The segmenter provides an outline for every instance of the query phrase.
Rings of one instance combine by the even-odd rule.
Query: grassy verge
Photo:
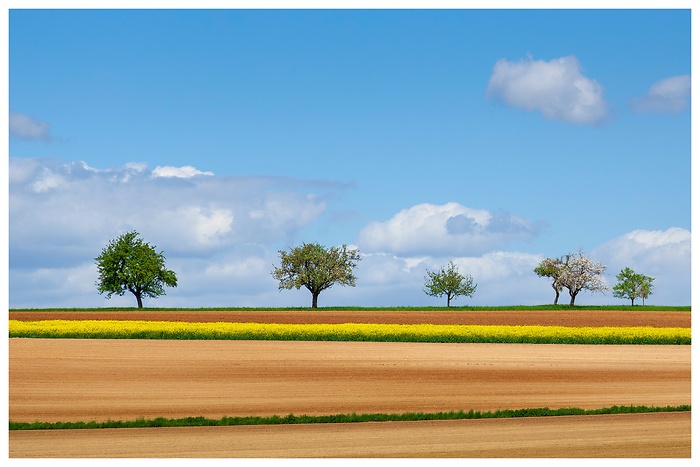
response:
[[[634,306],[624,305],[606,305],[600,306],[586,305],[570,307],[566,305],[543,304],[538,305],[489,306],[415,307],[406,306],[400,307],[349,307],[345,306],[333,307],[321,307],[314,309],[307,307],[213,307],[191,308],[174,308],[146,307],[141,309],[126,307],[82,308],[11,308],[9,312],[48,312],[52,311],[71,312],[140,311],[173,311],[186,312],[209,311],[239,311],[243,312],[266,311],[308,311],[312,313],[319,311],[452,311],[529,311],[552,310],[570,311],[583,310],[612,311],[660,311],[691,312],[691,306],[674,306],[638,305]]]
[[[286,416],[254,417],[224,417],[220,419],[210,419],[203,417],[141,419],[131,421],[81,422],[9,422],[9,430],[93,429],[106,428],[188,427],[211,426],[259,425],[297,424],[339,423],[446,420],[534,417],[642,413],[691,411],[691,405],[681,405],[679,406],[653,407],[641,406],[617,406],[588,410],[577,408],[562,408],[558,409],[540,408],[489,411],[485,412],[471,410],[429,413],[413,413],[391,414],[378,413],[368,414],[346,414],[311,416],[307,415],[296,416],[292,414]]]
[[[27,321],[9,320],[9,337],[46,338],[146,339],[215,340],[280,340],[335,341],[411,342],[459,343],[517,343],[540,344],[618,344],[667,345],[691,345],[691,328],[617,327],[593,327],[477,325],[389,324],[348,323],[344,324],[282,324],[260,323],[198,323],[186,322],[111,320],[59,320]]]

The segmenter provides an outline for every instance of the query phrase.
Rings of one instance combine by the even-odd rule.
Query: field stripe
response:
[[[129,428],[220,426],[298,424],[339,423],[445,420],[540,417],[601,415],[637,413],[676,412],[691,411],[691,405],[682,405],[678,406],[653,407],[641,406],[615,406],[597,409],[563,408],[558,409],[540,408],[489,411],[485,412],[471,410],[467,411],[453,411],[449,412],[388,414],[380,413],[365,414],[309,415],[296,415],[261,417],[224,417],[220,419],[212,419],[201,417],[140,419],[130,421],[80,422],[9,422],[9,430],[55,430],[78,429]]]
[[[82,320],[51,320],[27,321],[9,320],[9,337],[48,338],[148,339],[261,340],[352,341],[401,342],[487,343],[578,344],[626,344],[691,345],[691,328],[619,327],[516,326],[498,325],[371,324],[366,323],[314,324],[232,323],[228,322],[204,323],[162,321]]]

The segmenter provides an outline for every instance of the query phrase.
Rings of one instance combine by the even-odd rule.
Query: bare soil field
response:
[[[76,312],[57,311],[47,312],[42,311],[10,312],[9,319],[18,320],[36,320],[59,319],[182,321],[195,322],[247,322],[293,324],[302,323],[316,324],[365,323],[398,324],[445,324],[476,325],[539,325],[584,326],[641,326],[664,327],[691,327],[691,312],[683,312],[576,310],[474,311],[359,311],[311,310],[301,311],[294,310],[266,311],[98,311]]]
[[[637,414],[542,418],[341,424],[174,428],[71,430],[9,432],[10,458],[32,457],[77,458],[91,457],[114,458],[201,458],[346,458],[350,457],[437,458],[540,458],[545,457],[568,458],[689,458],[691,451],[691,413],[675,413]]]
[[[594,408],[622,405],[661,406],[691,404],[691,346],[532,345],[510,344],[436,344],[424,343],[23,339],[9,339],[9,419],[16,421],[52,421],[131,420],[139,418],[202,416],[216,419],[224,416],[439,411],[577,407]],[[130,429],[11,431],[9,438],[10,457],[569,457],[691,457],[690,413],[674,413],[517,419],[271,426]],[[575,326],[690,326],[690,313],[585,311],[499,312],[358,312],[324,311],[224,312],[40,312],[10,313],[10,319],[115,319],[303,323],[375,322],[380,323],[492,324],[553,324]]]
[[[397,343],[361,342],[118,340],[83,339],[9,339],[9,419],[17,421],[81,421],[128,420],[140,418],[202,416],[217,418],[228,416],[355,413],[510,409],[536,407],[567,407],[596,408],[617,405],[678,405],[691,403],[690,346],[651,346]]]
[[[200,416],[315,414],[469,410],[487,410],[534,407],[570,407],[595,408],[616,405],[670,405],[691,404],[691,346],[622,346],[323,342],[108,340],[57,339],[9,339],[9,401],[11,421],[126,420],[140,418]],[[237,456],[265,457],[302,455],[375,456],[371,442],[353,446],[341,433],[338,442],[346,450],[311,452],[307,430],[316,430],[316,442],[321,448],[330,434],[361,428],[328,425],[320,427],[251,427],[219,433],[238,438],[236,433],[258,430],[284,439],[271,441],[272,446],[288,445],[277,452],[268,445],[238,452]],[[88,441],[82,445],[85,430],[70,430],[59,435],[51,431],[12,433],[10,447],[17,457],[51,455],[51,449],[59,449],[61,457],[101,456]],[[129,429],[118,432],[142,440],[155,433],[153,443],[166,434],[191,433],[190,449],[198,449],[195,458],[221,455],[222,446],[195,441],[211,433],[206,427],[182,430],[164,429]],[[651,447],[669,442],[689,447],[690,419],[672,417],[674,428],[668,433],[656,431],[653,425],[636,427]],[[425,440],[411,448],[415,441],[400,441],[400,433],[406,430],[405,423],[383,423],[373,429],[397,433],[383,435],[385,439],[397,436],[398,450],[412,450],[414,456],[428,455],[433,441]],[[417,432],[450,425],[431,422],[412,422],[407,425]],[[492,429],[518,432],[521,421],[500,421]],[[603,423],[616,436],[628,418],[615,416],[616,423]],[[558,432],[558,419],[547,418],[542,429]],[[469,442],[459,444],[444,453],[466,452]],[[513,456],[531,454],[541,445],[534,443]],[[537,457],[562,456],[559,444],[556,452],[538,451]],[[659,448],[658,457],[674,456],[679,452]],[[151,455],[179,456],[154,449]],[[58,435],[64,437],[54,445],[49,440]],[[76,444],[84,447],[83,453],[75,454]],[[20,451],[19,442],[33,446]],[[464,427],[483,426],[465,421]],[[626,447],[631,454],[636,441]],[[286,441],[296,433],[298,441]],[[683,447],[681,457],[691,455]],[[484,447],[486,456],[495,455]]]

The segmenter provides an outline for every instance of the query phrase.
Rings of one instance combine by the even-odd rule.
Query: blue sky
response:
[[[359,247],[362,254],[356,288],[335,287],[321,294],[319,306],[444,305],[421,291],[425,274],[452,260],[479,285],[473,298],[457,298],[455,305],[542,304],[554,299],[549,283],[531,273],[540,260],[580,249],[608,266],[606,281],[612,286],[619,271],[626,266],[656,278],[651,304],[690,305],[691,153],[691,10],[105,10],[9,10],[9,302],[11,307],[133,306],[133,297],[105,299],[96,292],[94,259],[109,240],[132,228],[165,253],[181,284],[145,306],[308,306],[308,291],[278,291],[270,273],[280,250],[308,242]],[[608,294],[580,294],[579,304],[626,304]]]

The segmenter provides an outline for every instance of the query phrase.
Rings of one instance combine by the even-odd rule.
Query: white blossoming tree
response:
[[[569,306],[574,306],[576,297],[580,291],[585,290],[604,293],[606,290],[610,290],[602,276],[607,267],[600,262],[595,262],[585,256],[581,249],[576,254],[569,254],[565,255],[558,278],[558,283],[563,287],[567,289],[571,298]]]

